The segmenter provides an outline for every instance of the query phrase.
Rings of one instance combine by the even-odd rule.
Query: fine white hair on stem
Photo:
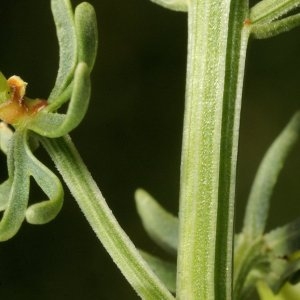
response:
[[[189,1],[190,0],[149,0],[151,1],[166,8],[176,11],[181,11],[186,12],[188,11]]]

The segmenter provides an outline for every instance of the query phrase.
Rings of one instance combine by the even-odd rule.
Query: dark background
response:
[[[187,27],[186,14],[168,11],[145,0],[90,0],[97,12],[99,31],[99,54],[93,74],[93,92],[89,111],[81,125],[71,135],[86,163],[119,221],[136,245],[157,254],[162,252],[149,240],[142,228],[134,207],[133,192],[138,187],[143,187],[155,196],[169,210],[177,215],[181,137],[184,101]],[[79,299],[137,299],[136,295],[119,272],[87,224],[76,203],[67,193],[63,210],[54,221],[44,226],[35,226],[24,223],[19,233],[12,239],[0,245],[0,299],[60,300]],[[241,225],[245,203],[254,174],[264,152],[292,115],[299,108],[300,92],[300,30],[296,29],[273,39],[250,42],[247,63],[242,114],[237,186],[237,231]],[[1,0],[0,5],[0,69],[7,76],[18,74],[29,83],[27,94],[32,97],[47,97],[53,85],[58,65],[58,48],[50,8],[50,0]],[[274,194],[268,228],[284,224],[300,215],[299,156],[300,145],[297,146],[281,175]],[[6,177],[5,157],[0,155],[1,179]],[[31,198],[40,196],[34,191]],[[72,1],[75,6],[80,1]]]

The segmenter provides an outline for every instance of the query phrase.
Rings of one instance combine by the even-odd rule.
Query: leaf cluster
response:
[[[39,137],[57,138],[67,134],[81,122],[87,110],[89,102],[91,89],[90,80],[90,74],[95,61],[98,43],[97,25],[95,12],[92,6],[85,2],[78,5],[74,12],[69,0],[51,0],[51,7],[57,31],[60,53],[59,68],[55,85],[50,95],[46,106],[24,123],[20,124],[12,124],[13,128],[2,122],[0,128],[0,149],[7,155],[8,177],[0,186],[0,208],[3,212],[3,216],[0,222],[0,241],[4,241],[12,237],[16,234],[25,218],[30,224],[44,224],[54,219],[62,207],[64,194],[62,184],[56,175],[34,156],[33,152],[39,144]],[[28,206],[30,186],[30,177],[32,177],[49,199]],[[4,106],[8,96],[7,92],[9,89],[4,77],[1,72],[0,77],[0,97]],[[62,114],[57,110],[68,101],[67,112]]]

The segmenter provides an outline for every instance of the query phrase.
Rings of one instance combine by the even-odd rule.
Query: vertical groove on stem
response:
[[[231,299],[233,222],[234,192],[238,129],[240,109],[241,87],[243,79],[243,69],[246,47],[241,43],[243,23],[247,6],[247,1],[238,1],[223,0],[219,1],[205,0],[191,0],[188,15],[189,20],[187,81],[181,168],[179,245],[178,254],[177,293],[178,299],[186,300],[191,299]]]
[[[219,162],[221,130],[222,106],[222,100],[224,89],[225,68],[228,28],[229,10],[230,6],[228,1],[192,0],[190,4],[188,15],[188,55],[186,101],[183,136],[180,196],[180,216],[177,285],[177,294],[179,299],[214,299],[215,257],[216,229],[217,225]]]
[[[215,283],[216,299],[231,299],[233,268],[232,263],[233,259],[234,215],[236,172],[240,118],[242,92],[246,52],[249,34],[249,26],[244,24],[248,10],[248,2],[233,1],[231,6],[229,27],[227,49],[227,54],[223,103],[222,127],[221,136],[220,163],[218,206],[216,249],[216,262],[218,262],[218,270]]]

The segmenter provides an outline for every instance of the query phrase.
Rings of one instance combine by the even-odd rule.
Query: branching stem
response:
[[[175,299],[152,272],[139,253],[131,241],[119,225],[105,201],[99,189],[94,181],[69,137],[53,139],[43,138],[40,137],[41,142],[50,155],[68,187],[94,231],[123,274],[142,299]]]

